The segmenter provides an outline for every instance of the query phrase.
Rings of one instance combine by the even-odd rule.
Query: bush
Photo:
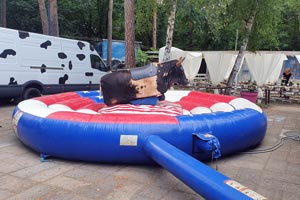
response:
[[[145,66],[148,62],[148,55],[140,49],[139,48],[137,52],[136,65],[138,67]]]

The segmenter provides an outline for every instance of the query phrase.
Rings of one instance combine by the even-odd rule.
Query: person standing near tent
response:
[[[292,69],[289,68],[285,69],[285,70],[282,75],[282,76],[281,80],[282,78],[281,85],[283,85],[287,86],[289,83],[290,78],[293,78],[293,73],[292,75],[291,70]]]

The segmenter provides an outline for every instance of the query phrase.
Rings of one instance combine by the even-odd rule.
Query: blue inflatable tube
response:
[[[149,136],[145,145],[145,150],[150,156],[154,160],[190,187],[195,191],[200,194],[206,199],[217,200],[221,199],[224,200],[248,200],[253,199],[238,190],[225,183],[233,180],[227,177],[195,159],[171,145],[163,140],[158,136]],[[248,194],[250,191],[248,188]],[[254,193],[253,191],[250,192]]]

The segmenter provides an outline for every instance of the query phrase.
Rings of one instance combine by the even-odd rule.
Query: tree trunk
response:
[[[45,0],[38,0],[40,15],[41,19],[42,27],[43,34],[49,35],[48,19],[47,12],[45,5]]]
[[[152,46],[155,50],[157,47],[157,6],[156,4],[158,3],[155,3],[155,5],[153,11],[152,26]]]
[[[107,49],[107,62],[108,66],[112,67],[112,21],[113,5],[113,0],[109,0],[108,11],[108,21],[107,34],[108,38]]]
[[[256,9],[254,9],[252,15],[248,18],[250,19],[245,20],[245,35],[243,39],[242,44],[241,46],[237,57],[233,68],[227,82],[227,86],[230,87],[230,88],[226,89],[225,93],[228,95],[230,95],[231,88],[232,87],[235,80],[237,74],[240,68],[241,67],[245,52],[247,48],[249,37],[251,33],[252,27],[255,19]]]
[[[59,36],[58,18],[57,9],[57,0],[50,0],[50,25],[51,23],[50,28],[51,26],[50,31],[50,35],[57,36]]]
[[[124,1],[125,13],[125,44],[126,48],[125,67],[127,68],[131,68],[135,66],[135,52],[134,43],[135,39],[134,28],[134,0],[126,0]]]
[[[171,55],[171,51],[173,35],[175,21],[176,9],[177,0],[171,0],[171,8],[168,20],[168,25],[166,37],[166,45],[163,60],[163,62],[170,60]]]
[[[1,3],[1,26],[3,27],[7,27],[6,18],[6,0],[2,0]]]

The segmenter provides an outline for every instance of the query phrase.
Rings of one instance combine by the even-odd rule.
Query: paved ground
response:
[[[10,119],[14,105],[0,105],[0,200],[14,199],[27,200],[37,199],[41,200],[56,199],[69,199],[73,200],[82,199],[97,199],[106,200],[110,199],[127,200],[168,200],[193,200],[203,199],[163,168],[150,166],[107,165],[96,163],[74,162],[56,159],[52,159],[48,162],[40,162],[39,155],[21,144],[15,135],[10,125]],[[225,175],[254,190],[269,199],[276,200],[292,200],[299,199],[300,193],[300,141],[288,141],[281,147],[273,152],[260,154],[241,154],[220,159],[217,163],[219,171]],[[258,148],[264,148],[272,146],[286,130],[294,130],[300,134],[300,104],[281,105],[269,105],[265,110],[268,120],[268,128],[266,137]]]

